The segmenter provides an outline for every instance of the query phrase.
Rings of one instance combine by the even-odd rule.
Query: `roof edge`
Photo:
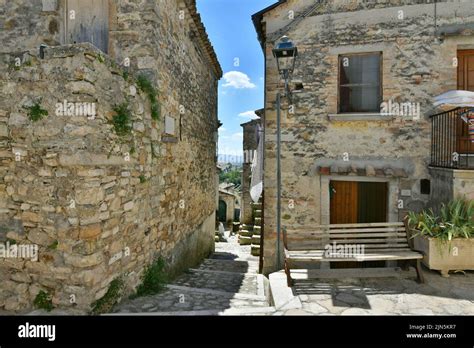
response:
[[[262,25],[262,21],[261,23],[264,14],[268,12],[281,5],[282,4],[287,2],[287,0],[279,0],[278,2],[265,8],[258,12],[252,15],[252,20],[258,36],[258,39],[262,48],[263,51],[264,49],[264,43],[265,43],[263,30]]]
[[[223,72],[215,51],[208,36],[205,26],[202,21],[201,17],[197,9],[196,0],[185,0],[186,6],[190,12],[193,21],[197,28],[201,43],[204,49],[208,56],[209,61],[212,65],[216,74],[217,74],[218,79],[222,78]]]

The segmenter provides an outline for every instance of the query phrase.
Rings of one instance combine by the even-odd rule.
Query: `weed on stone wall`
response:
[[[23,107],[28,110],[27,113],[29,117],[30,120],[34,122],[41,120],[44,116],[48,116],[48,111],[41,108],[41,106],[39,102],[35,102],[35,104],[31,106],[27,107]]]
[[[141,91],[145,93],[150,101],[151,107],[151,117],[155,120],[159,120],[160,116],[160,106],[156,98],[157,93],[156,89],[148,77],[144,75],[139,75],[137,79],[137,85]]]
[[[117,304],[123,295],[124,287],[124,282],[122,278],[118,278],[113,280],[110,284],[107,293],[103,297],[96,301],[92,305],[92,313],[96,315],[110,312],[115,304]]]
[[[116,134],[120,136],[124,136],[130,134],[132,129],[131,124],[131,119],[132,117],[129,108],[128,102],[125,102],[113,108],[116,114],[113,117],[112,121]]]
[[[36,308],[45,310],[49,312],[53,310],[54,308],[52,302],[52,296],[48,293],[42,290],[37,294],[35,298],[33,303]]]
[[[164,260],[161,258],[156,258],[152,264],[146,267],[142,278],[142,282],[137,288],[136,293],[130,296],[131,300],[138,297],[151,295],[156,294],[160,292],[165,288],[168,278],[166,272],[166,266]]]

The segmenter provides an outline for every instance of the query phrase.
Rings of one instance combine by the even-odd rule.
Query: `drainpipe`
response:
[[[277,227],[277,265],[279,271],[281,268],[281,208],[281,96],[282,96],[280,92],[278,92],[276,97],[277,117],[277,154],[276,152],[277,160]],[[285,69],[284,74],[285,86],[284,92],[284,96],[288,98],[290,97],[289,88],[289,71]]]

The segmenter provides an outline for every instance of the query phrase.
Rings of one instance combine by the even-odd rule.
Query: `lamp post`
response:
[[[285,87],[283,96],[289,98],[290,98],[289,82],[290,74],[294,71],[296,60],[298,53],[297,47],[294,44],[287,36],[284,36],[277,41],[273,50],[273,54],[276,59],[279,73],[284,78]],[[276,156],[277,160],[277,235],[277,265],[279,271],[281,268],[281,249],[280,245],[281,235],[281,99],[282,95],[279,91],[276,96],[277,122],[277,152]]]

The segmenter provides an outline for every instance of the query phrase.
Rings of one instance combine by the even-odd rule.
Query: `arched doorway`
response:
[[[219,212],[218,210],[219,221],[224,223],[226,222],[227,212],[227,205],[223,200],[219,200]]]

